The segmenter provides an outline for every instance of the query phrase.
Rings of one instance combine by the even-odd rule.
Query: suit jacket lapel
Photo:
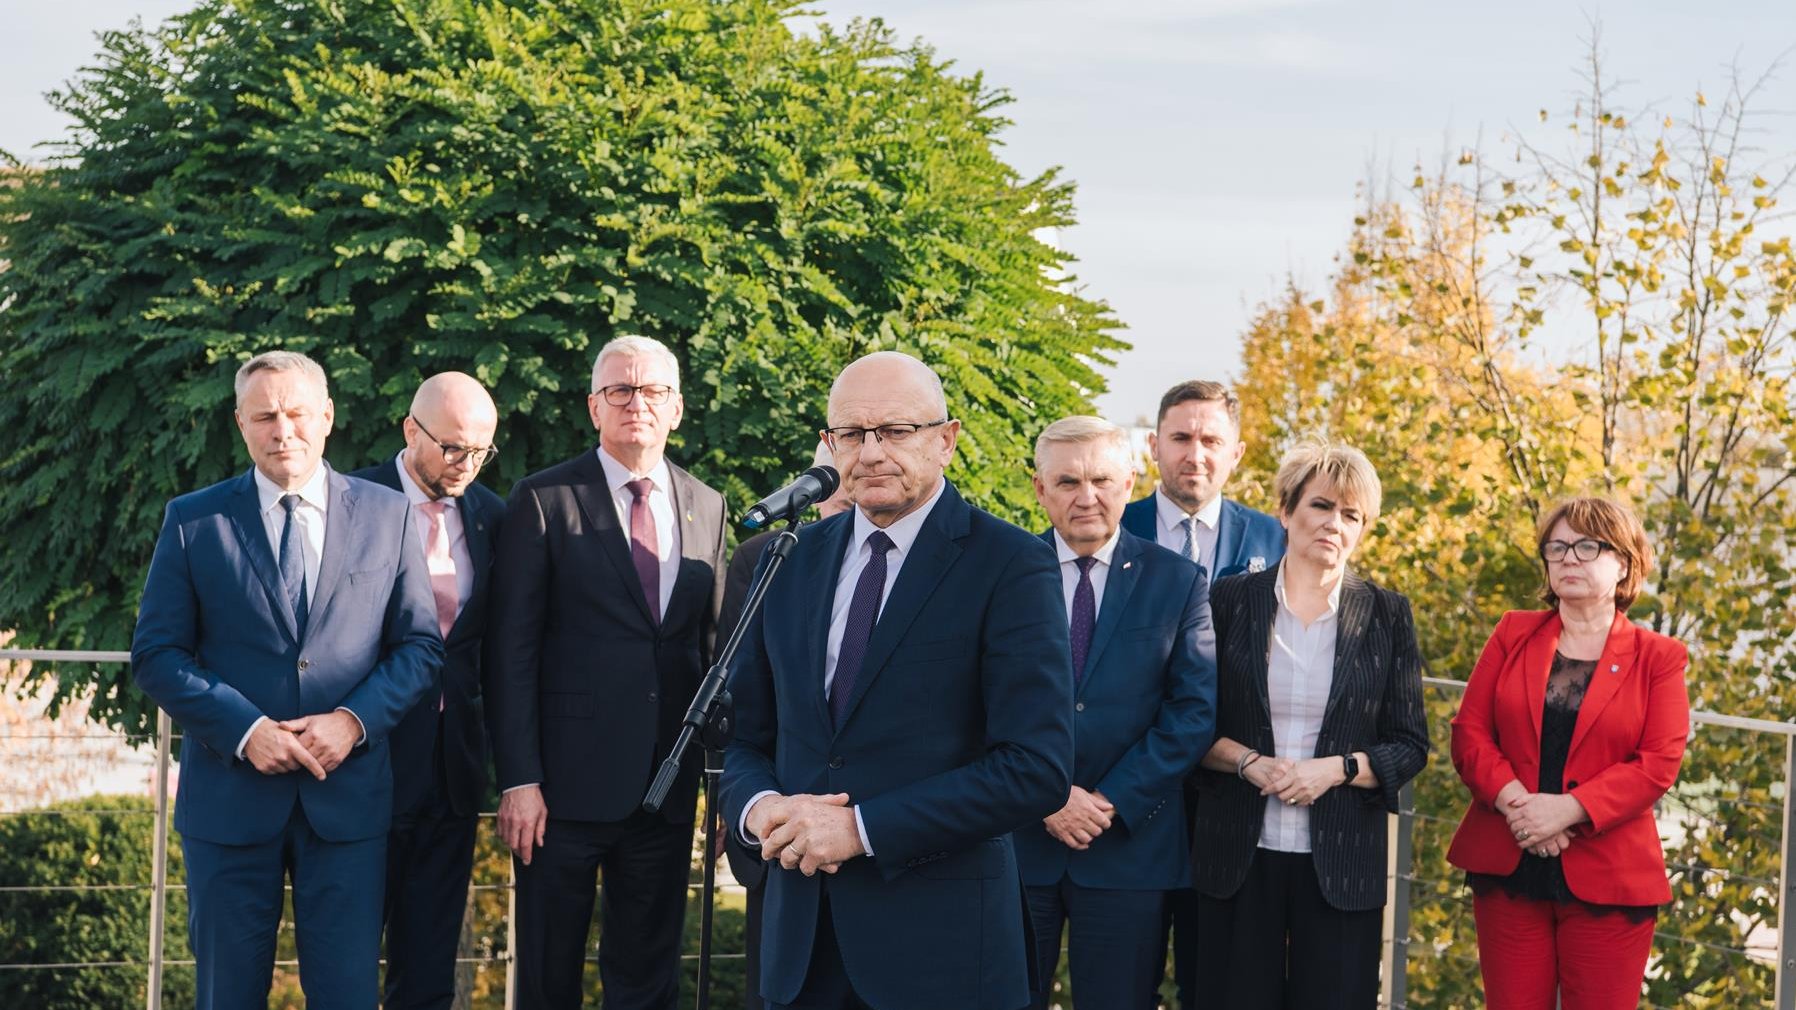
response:
[[[1636,672],[1633,660],[1638,636],[1636,628],[1621,611],[1617,611],[1596,668],[1593,672],[1580,708],[1567,754],[1569,758],[1624,682]]]
[[[358,497],[352,490],[348,480],[327,467],[326,485],[328,502],[324,544],[321,556],[318,582],[309,610],[307,638],[326,613],[335,589],[341,580],[348,560],[354,554],[356,525],[352,516]]]
[[[1527,702],[1527,707],[1534,731],[1533,741],[1537,759],[1542,723],[1546,685],[1550,675],[1552,661],[1562,629],[1562,623],[1556,611],[1538,628],[1525,644],[1522,655],[1522,676]]]
[[[962,551],[957,541],[968,529],[967,507],[950,484],[944,488],[941,498],[923,524],[908,556],[904,559],[890,596],[884,604],[871,635],[864,660],[840,724],[843,728],[850,722],[859,703],[892,655],[901,639]]]
[[[789,560],[792,571],[782,571],[780,578],[795,580],[796,585],[817,587],[817,593],[828,593],[819,598],[816,604],[805,607],[799,623],[806,662],[801,665],[803,681],[800,687],[814,699],[814,712],[826,734],[834,734],[834,727],[823,682],[828,662],[828,641],[835,593],[846,557],[853,530],[853,516],[850,512],[834,517],[833,525],[824,526],[815,533],[816,550],[804,551],[804,538]]]
[[[282,619],[289,638],[298,644],[297,620],[279,576],[278,565],[263,522],[252,470],[245,473],[233,495],[231,517],[241,549],[268,596],[271,608]]]
[[[1223,499],[1218,523],[1217,536],[1209,571],[1205,573],[1213,581],[1219,572],[1224,572],[1236,567],[1233,557],[1237,545],[1240,541],[1245,521],[1242,508],[1231,501]]]
[[[1106,577],[1106,584],[1089,648],[1084,673],[1079,685],[1078,694],[1082,696],[1097,670],[1105,648],[1128,610],[1128,604],[1138,582],[1142,568],[1139,558],[1141,553],[1140,545],[1133,536],[1126,534],[1118,539]]]
[[[603,469],[595,450],[589,449],[579,457],[578,467],[581,479],[571,486],[576,500],[603,554],[609,558],[619,575],[618,581],[629,598],[634,601],[646,625],[653,627],[652,614],[632,559],[626,532],[621,528],[616,507]]]
[[[1259,723],[1270,726],[1270,709],[1268,685],[1271,637],[1278,605],[1275,587],[1278,568],[1254,574],[1249,591],[1246,595],[1248,634],[1242,641],[1242,647],[1249,654],[1241,659],[1243,669],[1250,671],[1252,684],[1258,704]],[[1271,747],[1271,737],[1267,736],[1266,746]]]
[[[716,536],[708,519],[698,517],[693,506],[698,497],[695,479],[682,469],[669,463],[670,484],[670,506],[679,529],[681,563],[663,620],[663,624],[672,624],[685,619],[685,612],[705,601],[707,592],[714,583],[713,574],[708,570],[711,560],[708,551]],[[703,578],[694,578],[694,569],[702,566],[707,570]]]
[[[1337,622],[1336,644],[1331,682],[1324,717],[1325,724],[1346,691],[1354,669],[1353,660],[1359,649],[1367,631],[1372,610],[1373,594],[1361,577],[1350,570],[1344,573]]]
[[[458,508],[462,523],[464,541],[472,569],[473,583],[469,599],[451,631],[451,637],[455,636],[462,622],[461,617],[480,612],[490,573],[491,549],[485,527],[489,519],[484,508],[472,495],[465,494],[458,499]]]

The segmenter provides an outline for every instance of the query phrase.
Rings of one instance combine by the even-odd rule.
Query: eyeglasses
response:
[[[443,443],[427,430],[415,416],[410,416],[413,423],[441,450],[445,463],[449,465],[458,465],[467,460],[477,469],[496,456],[499,450],[493,446],[478,448]]]
[[[625,384],[618,384],[604,387],[595,392],[603,395],[606,403],[617,408],[629,405],[635,395],[640,394],[648,406],[659,406],[665,404],[675,391],[674,387],[664,384],[653,384],[637,386]]]
[[[835,427],[824,429],[824,437],[832,451],[852,451],[862,447],[868,434],[872,433],[878,442],[894,445],[903,445],[921,430],[940,426],[949,422],[948,417],[926,423],[893,423],[870,427]]]
[[[1590,562],[1596,560],[1603,551],[1616,549],[1610,543],[1594,539],[1585,538],[1571,543],[1555,539],[1544,542],[1540,549],[1541,556],[1548,562],[1563,561],[1569,551],[1581,562]]]

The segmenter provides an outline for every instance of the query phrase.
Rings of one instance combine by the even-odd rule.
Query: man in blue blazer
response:
[[[1053,423],[1037,438],[1034,489],[1053,526],[1042,538],[1057,550],[1069,626],[1075,702],[1075,750],[1072,785],[1063,809],[1015,835],[1037,946],[1038,987],[1034,1006],[1046,1010],[1066,923],[1074,1006],[1153,1008],[1165,950],[1161,929],[1164,892],[1188,884],[1189,857],[1181,782],[1211,745],[1215,722],[1216,670],[1207,581],[1193,563],[1118,528],[1122,510],[1134,487],[1135,469],[1125,431],[1097,417],[1074,416]]]
[[[488,785],[488,755],[481,689],[481,667],[492,561],[505,511],[505,501],[475,480],[482,466],[491,459],[498,418],[495,403],[476,379],[458,371],[429,376],[420,386],[401,425],[406,448],[385,461],[350,475],[402,492],[413,509],[413,531],[423,549],[445,653],[440,690],[421,699],[392,732],[389,744],[394,778],[393,821],[388,835],[385,908],[386,964],[382,1005],[386,1010],[449,1010],[455,998],[456,962],[473,863],[478,819]]]
[[[1154,493],[1125,507],[1122,528],[1198,563],[1211,583],[1238,573],[1263,571],[1276,566],[1284,551],[1284,530],[1276,518],[1222,497],[1225,485],[1243,455],[1240,400],[1228,386],[1201,379],[1176,384],[1163,395],[1149,446],[1162,477]],[[1187,1010],[1197,1005],[1196,954],[1196,894],[1188,887],[1179,887],[1168,894],[1165,929],[1171,932],[1180,1005]],[[1195,790],[1186,789],[1188,819],[1196,801]]]
[[[730,680],[738,714],[735,741],[727,750],[723,789],[727,822],[771,861],[765,906],[761,994],[773,1007],[902,1010],[1015,1010],[1028,1004],[1030,991],[1023,902],[1010,832],[1038,821],[1066,803],[1072,749],[1071,677],[1064,610],[1053,552],[1036,537],[967,504],[944,478],[960,425],[949,417],[939,378],[916,358],[880,351],[845,367],[830,391],[826,436],[856,509],[807,527],[749,629]]]
[[[134,681],[181,725],[184,735],[175,824],[183,837],[189,900],[189,938],[196,962],[200,1010],[238,1010],[266,1005],[287,877],[291,879],[302,983],[310,1007],[371,1009],[376,1004],[385,844],[393,800],[386,737],[420,698],[435,691],[443,651],[422,554],[403,495],[333,472],[321,459],[334,414],[322,369],[303,355],[278,350],[250,359],[236,375],[237,423],[254,464],[249,473],[170,501],[149,569],[133,643]]]

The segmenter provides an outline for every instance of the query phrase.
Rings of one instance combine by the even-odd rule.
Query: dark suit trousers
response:
[[[1206,983],[1199,1005],[1230,1010],[1374,1010],[1378,1002],[1383,910],[1343,911],[1332,907],[1321,894],[1311,854],[1278,852],[1262,848],[1255,852],[1246,880],[1234,897],[1223,901],[1199,894],[1199,935],[1204,938],[1198,950],[1197,972]]]
[[[597,882],[602,877],[601,926],[599,968],[606,1010],[673,1010],[678,1000],[679,956],[693,836],[692,822],[671,824],[662,816],[637,811],[622,822],[586,822],[549,819],[544,842],[527,867],[515,858],[518,927],[517,988],[519,1010],[575,1010],[582,1005],[582,976]]]
[[[1035,1010],[1047,1010],[1059,957],[1062,926],[1069,923],[1067,947],[1074,1008],[1116,1008],[1120,1010],[1153,1010],[1164,947],[1159,944],[1163,890],[1126,890],[1083,888],[1063,878],[1057,886],[1027,887],[1025,893],[1033,925],[1040,988],[1032,1004]]]
[[[1177,1006],[1182,1010],[1195,1010],[1198,1005],[1197,963],[1198,895],[1193,888],[1176,888],[1166,892],[1158,949],[1163,952],[1167,949],[1169,932],[1172,951],[1172,973],[1177,992]],[[1152,971],[1156,990],[1165,970],[1163,962]]]
[[[824,881],[821,893],[816,932],[805,983],[798,997],[792,1003],[771,1005],[771,1010],[871,1010],[853,992],[836,938],[828,895],[828,882]],[[927,970],[926,966],[919,966],[919,970]]]
[[[442,734],[438,731],[431,780],[413,808],[395,814],[388,837],[385,910],[387,963],[384,992],[384,1010],[448,1010],[454,1001],[456,963],[474,855],[477,816],[456,814],[446,797]]]
[[[197,1010],[234,1010],[266,1006],[271,986],[276,937],[283,910],[285,882],[290,875],[302,990],[311,1010],[374,1010],[379,996],[380,909],[386,836],[348,842],[329,842],[314,833],[297,801],[287,825],[275,839],[252,845],[224,845],[182,836],[189,902],[189,941],[196,958]]]

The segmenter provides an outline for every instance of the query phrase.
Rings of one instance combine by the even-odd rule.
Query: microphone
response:
[[[742,520],[742,524],[751,529],[759,529],[774,522],[790,519],[815,503],[829,498],[839,486],[840,478],[836,469],[826,464],[810,468],[789,484],[765,498],[750,508]]]

